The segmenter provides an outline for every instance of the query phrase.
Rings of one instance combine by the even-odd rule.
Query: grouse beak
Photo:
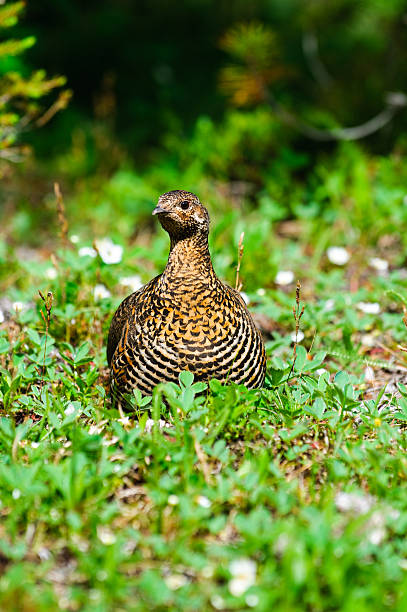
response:
[[[167,213],[168,211],[163,208],[159,205],[153,210],[152,215],[162,214],[163,213]]]

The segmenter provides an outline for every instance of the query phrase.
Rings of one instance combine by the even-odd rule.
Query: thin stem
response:
[[[45,368],[46,354],[47,344],[51,314],[53,300],[53,296],[52,292],[48,292],[46,298],[40,290],[39,294],[44,303],[46,314],[41,310],[41,315],[45,324],[45,338],[43,358],[43,362],[41,380],[40,386],[42,388],[44,384]]]
[[[241,263],[243,255],[244,247],[244,232],[242,232],[239,239],[238,248],[238,260],[236,270],[235,289],[240,292],[242,288],[242,284],[239,277]]]

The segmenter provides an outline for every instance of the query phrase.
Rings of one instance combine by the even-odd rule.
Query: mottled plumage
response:
[[[164,272],[124,300],[113,317],[108,338],[107,357],[111,370],[112,388],[120,394],[129,393],[136,387],[144,394],[150,394],[155,385],[164,381],[177,381],[181,370],[193,371],[196,380],[218,379],[225,383],[232,381],[253,388],[260,387],[264,382],[266,360],[263,341],[240,294],[219,280],[213,269],[208,246],[209,214],[194,194],[184,191],[172,191],[161,196],[154,212],[171,239],[170,253]]]

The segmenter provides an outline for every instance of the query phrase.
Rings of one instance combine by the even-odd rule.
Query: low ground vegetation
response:
[[[82,611],[247,610],[293,612],[407,610],[407,565],[406,436],[407,180],[404,97],[405,85],[405,15],[399,0],[371,3],[240,2],[232,11],[193,1],[194,41],[190,37],[191,10],[156,1],[139,18],[131,4],[104,1],[84,10],[81,2],[53,2],[41,10],[29,2],[30,20],[22,21],[24,2],[0,2],[0,269],[0,610],[23,612]],[[258,390],[196,382],[184,371],[176,384],[158,386],[151,397],[131,396],[132,410],[122,416],[109,402],[105,341],[111,316],[123,297],[164,269],[169,238],[155,224],[150,214],[160,194],[179,187],[195,192],[209,208],[212,220],[210,245],[217,274],[232,285],[244,244],[239,276],[245,298],[266,340],[268,364],[265,387]],[[370,137],[362,146],[334,139],[364,134],[367,124]],[[67,52],[53,54],[57,44]],[[29,157],[30,144],[38,157]]]
[[[36,211],[23,202],[8,209],[9,234],[0,242],[0,363],[1,367],[0,472],[0,521],[1,607],[8,610],[265,610],[405,610],[407,586],[406,420],[407,404],[404,309],[406,302],[405,236],[407,179],[399,152],[388,158],[372,157],[353,145],[345,145],[328,159],[321,159],[305,179],[270,168],[255,191],[198,170],[165,163],[140,175],[127,166],[105,179],[84,178],[62,198],[50,192]],[[159,192],[176,186],[195,190],[210,207],[212,218],[211,247],[217,273],[233,285],[241,232],[245,232],[240,276],[245,296],[267,341],[268,371],[265,388],[254,392],[241,387],[197,383],[184,371],[177,385],[158,386],[151,397],[133,396],[133,411],[122,418],[109,402],[105,341],[110,317],[122,298],[164,268],[168,248],[167,237],[151,223],[150,214]],[[35,228],[27,240],[26,227]]]

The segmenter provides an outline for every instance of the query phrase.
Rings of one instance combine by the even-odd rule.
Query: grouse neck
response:
[[[217,278],[213,269],[208,243],[208,234],[200,232],[187,237],[176,239],[171,237],[170,251],[167,264],[162,276],[164,280],[172,282],[175,278],[179,280],[183,279],[192,281],[199,278]]]

